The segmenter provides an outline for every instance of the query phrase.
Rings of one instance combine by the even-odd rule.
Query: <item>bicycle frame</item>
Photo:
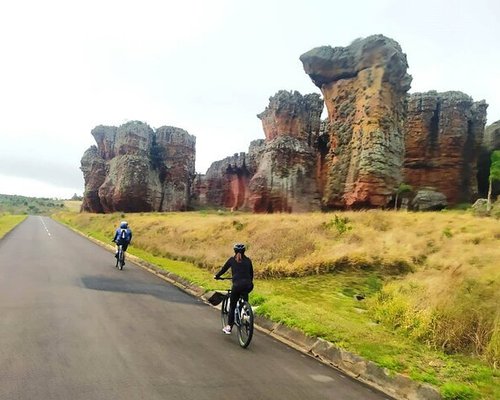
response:
[[[246,300],[241,297],[240,296],[235,307],[234,324],[236,325],[238,332],[238,340],[241,347],[246,348],[250,343],[253,335],[254,325],[254,319],[252,307]],[[226,294],[221,306],[221,319],[223,327],[228,324],[228,317],[230,306],[230,300],[231,290],[229,289]],[[220,278],[223,280],[228,278]]]
[[[116,263],[116,268],[123,270],[123,268],[125,261],[125,256],[123,248],[123,245],[119,244],[121,245],[118,245],[118,251]]]

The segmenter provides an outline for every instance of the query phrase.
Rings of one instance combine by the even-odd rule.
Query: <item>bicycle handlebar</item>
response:
[[[229,277],[214,277],[214,279],[219,280],[230,280],[233,278]]]

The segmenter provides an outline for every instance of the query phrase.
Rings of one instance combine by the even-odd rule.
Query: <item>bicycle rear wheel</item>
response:
[[[225,297],[221,305],[221,320],[222,326],[223,328],[228,325],[229,305],[229,297]]]
[[[119,255],[119,269],[122,271],[125,263],[125,252],[121,248]]]
[[[254,327],[254,317],[252,309],[248,302],[244,301],[242,306],[240,310],[240,323],[236,326],[238,326],[238,337],[239,343],[242,348],[246,348],[250,343],[252,339]]]

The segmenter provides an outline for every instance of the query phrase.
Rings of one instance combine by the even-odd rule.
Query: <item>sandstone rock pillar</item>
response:
[[[411,76],[406,73],[408,67],[406,57],[397,42],[381,35],[376,35],[363,39],[356,40],[350,46],[332,48],[328,46],[313,49],[300,57],[305,71],[322,91],[328,112],[328,139],[322,143],[319,170],[327,175],[320,180],[324,186],[320,188],[322,196],[322,202],[325,207],[379,207],[387,205],[393,194],[395,189],[402,181],[402,170],[404,154],[404,138],[403,125],[405,114],[405,98],[411,82]]]
[[[283,212],[320,210],[319,197],[315,179],[316,151],[316,144],[319,132],[321,114],[323,107],[323,102],[318,94],[310,94],[303,96],[298,92],[281,91],[271,98],[268,107],[257,117],[261,119],[266,138],[264,148],[262,148],[256,173],[252,178],[249,185],[250,196],[249,203],[251,210],[255,212]]]

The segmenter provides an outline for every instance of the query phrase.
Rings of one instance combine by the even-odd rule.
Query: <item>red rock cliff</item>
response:
[[[256,170],[261,158],[261,154],[264,147],[264,141],[260,139],[251,142],[248,153],[237,153],[232,156],[216,162],[212,163],[205,175],[198,175],[195,180],[194,184],[193,193],[194,200],[196,205],[201,207],[205,206],[224,207],[233,210],[250,210],[248,202],[249,196],[249,183]]]
[[[325,207],[378,207],[387,205],[392,196],[393,190],[402,182],[402,170],[404,154],[404,140],[403,127],[406,93],[410,87],[411,77],[407,73],[407,60],[398,43],[380,34],[363,39],[357,40],[347,47],[318,47],[300,56],[305,71],[322,91],[328,112],[328,139],[320,142],[320,164],[317,169],[320,175],[322,202]]]
[[[431,186],[445,195],[449,204],[474,201],[478,194],[477,173],[478,156],[483,139],[487,105],[484,101],[480,102],[475,102],[466,94],[459,92],[438,93],[434,91],[424,93],[414,93],[409,97],[408,108],[408,114],[405,125],[406,136],[405,141],[404,181],[416,189],[426,186]]]

